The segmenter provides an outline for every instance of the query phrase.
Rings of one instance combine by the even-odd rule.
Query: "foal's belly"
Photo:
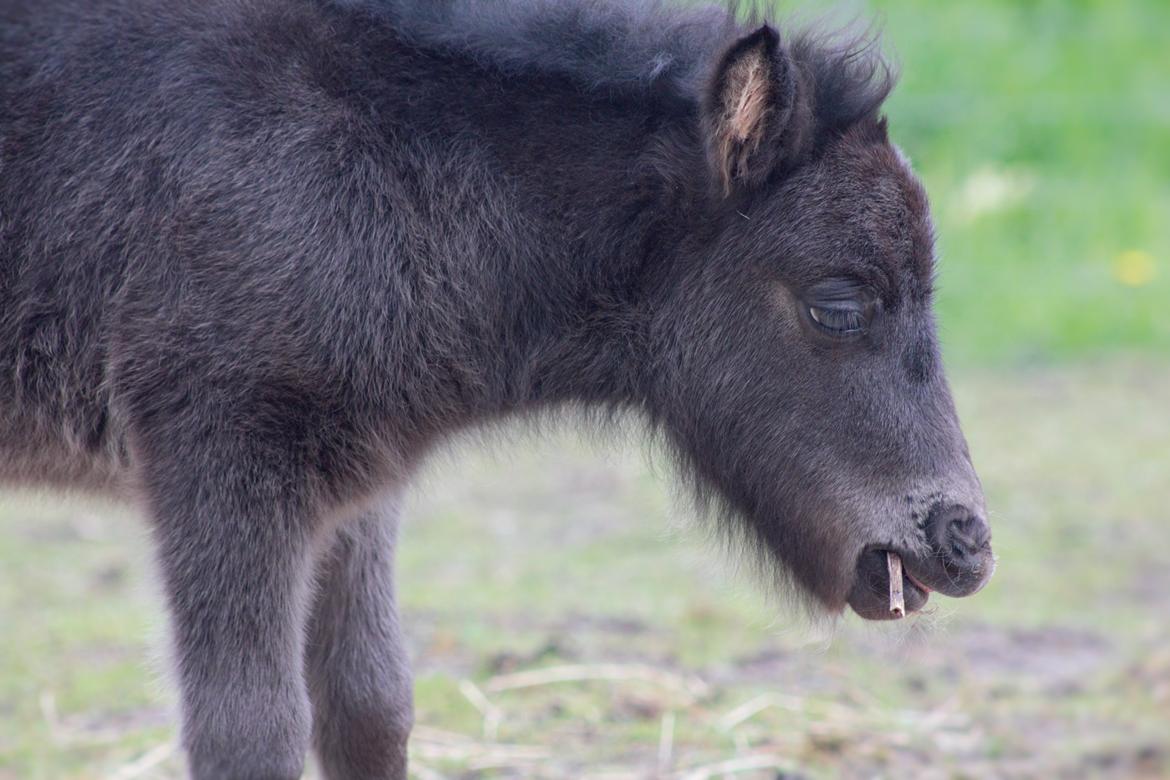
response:
[[[0,486],[78,490],[120,496],[127,491],[129,483],[129,468],[120,445],[106,441],[97,446],[77,440],[66,427],[47,425],[48,421],[37,416],[12,416],[12,410],[0,409]]]

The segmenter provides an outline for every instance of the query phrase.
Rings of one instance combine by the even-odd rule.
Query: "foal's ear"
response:
[[[797,153],[801,134],[799,124],[804,113],[798,106],[798,75],[774,28],[765,25],[736,42],[724,53],[709,85],[703,109],[708,157],[726,196],[737,190],[750,189],[761,184],[784,159]]]

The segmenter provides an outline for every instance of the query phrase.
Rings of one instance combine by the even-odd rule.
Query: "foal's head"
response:
[[[849,605],[865,618],[888,617],[885,551],[899,552],[906,563],[906,607],[911,611],[922,608],[931,589],[956,597],[973,593],[987,581],[994,567],[982,490],[971,464],[941,363],[932,306],[933,247],[927,198],[904,157],[891,143],[879,108],[891,85],[889,74],[872,50],[836,50],[807,39],[788,44],[766,26],[730,44],[713,70],[700,110],[707,169],[690,174],[706,205],[655,307],[651,404],[703,493],[744,521],[753,539],[821,604],[835,611]]]

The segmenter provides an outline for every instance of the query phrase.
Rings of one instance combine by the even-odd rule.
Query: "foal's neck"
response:
[[[668,282],[678,249],[694,226],[695,169],[702,159],[686,117],[655,117],[656,107],[649,103],[619,106],[612,117],[566,143],[558,160],[543,159],[525,181],[543,194],[529,215],[540,215],[538,226],[551,252],[527,270],[530,282],[547,293],[540,302],[545,328],[527,331],[526,363],[513,401],[540,405],[562,403],[626,405],[639,403],[647,361],[647,339],[654,298]]]

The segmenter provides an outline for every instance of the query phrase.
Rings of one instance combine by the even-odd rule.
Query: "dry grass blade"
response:
[[[664,774],[668,772],[673,761],[673,746],[676,716],[674,711],[670,710],[663,715],[661,723],[657,762],[659,774]]]
[[[408,766],[408,776],[414,777],[420,780],[447,780],[444,775],[422,764],[416,759],[412,759]]]
[[[640,681],[680,693],[692,701],[706,697],[710,687],[698,677],[674,674],[654,667],[641,665],[601,664],[597,665],[570,665],[551,667],[502,675],[488,680],[484,687],[488,692],[498,692],[568,682],[619,681]]]
[[[490,742],[495,742],[498,737],[499,726],[503,718],[503,711],[488,699],[479,687],[469,680],[464,679],[459,682],[459,690],[480,713],[483,717],[483,737]]]
[[[501,767],[524,765],[549,759],[549,752],[541,746],[486,742],[463,735],[420,725],[413,730],[411,745],[412,760],[418,758],[426,760],[460,762],[464,764]]]
[[[411,743],[412,756],[417,756],[427,760],[458,762],[481,768],[492,767],[509,767],[543,762],[550,758],[550,753],[542,748],[519,745],[497,744],[489,744],[474,742],[459,746],[438,744],[430,744],[424,741],[418,740]]]
[[[772,755],[758,755],[733,759],[693,768],[680,775],[680,780],[708,780],[712,778],[757,770],[786,770],[791,768],[791,764],[778,756]]]
[[[134,761],[121,767],[111,775],[109,780],[131,780],[135,778],[143,777],[173,756],[176,749],[174,743],[169,742],[157,746],[144,754]]]
[[[760,712],[771,707],[776,707],[795,712],[803,712],[805,708],[805,701],[798,697],[774,693],[763,693],[739,705],[719,718],[715,725],[722,731],[728,732]]]

